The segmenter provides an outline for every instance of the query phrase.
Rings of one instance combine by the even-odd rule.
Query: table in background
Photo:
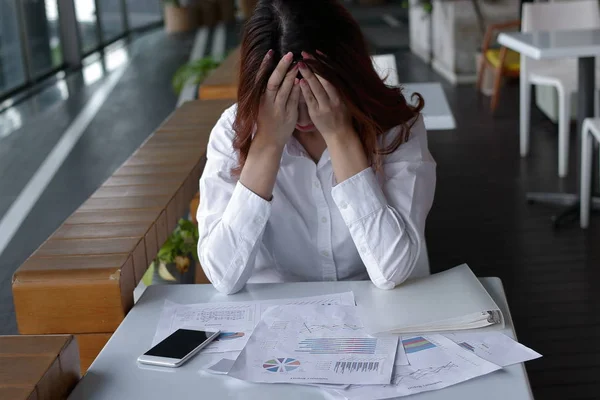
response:
[[[338,282],[283,283],[277,284],[250,284],[239,294],[228,296],[219,293],[210,285],[159,285],[149,287],[140,300],[130,312],[91,366],[85,376],[69,397],[70,400],[96,400],[137,399],[154,400],[175,399],[179,400],[204,398],[209,399],[239,398],[250,399],[283,399],[287,400],[326,399],[332,398],[319,388],[284,384],[261,384],[249,383],[226,376],[210,374],[200,370],[207,362],[207,357],[214,359],[214,355],[198,355],[180,368],[139,367],[136,358],[150,348],[165,299],[181,304],[214,302],[249,301],[310,296],[353,291],[358,304],[384,293],[369,281],[345,281]],[[532,399],[527,375],[523,364],[517,364],[484,376],[441,390],[423,393],[409,398],[417,400],[462,400],[466,399],[513,400]],[[506,326],[502,332],[513,338],[515,334],[501,281],[497,278],[482,278],[482,283],[496,302],[505,316]]]
[[[429,82],[425,83],[402,83],[403,91],[408,101],[411,101],[411,97],[413,93],[420,93],[425,102],[423,113],[426,129],[431,130],[450,130],[456,128],[456,124],[441,84],[437,82]],[[395,56],[390,54],[372,56],[373,63],[380,76],[385,79],[384,82],[390,86],[400,86]]]
[[[501,33],[498,38],[498,42],[504,46],[518,52],[523,56],[538,60],[565,58],[578,58],[578,122],[577,126],[578,144],[580,144],[582,123],[585,118],[594,117],[595,92],[596,88],[595,79],[595,57],[600,54],[600,29],[586,30],[523,33],[521,32]],[[527,200],[558,205],[565,205],[569,206],[555,221],[556,226],[564,217],[579,213],[579,194],[559,193],[527,193]],[[600,209],[600,198],[593,198],[590,203],[595,208]],[[579,171],[579,159],[576,163],[576,170]],[[579,153],[581,146],[579,145],[576,152]],[[522,85],[525,81],[521,77]],[[579,176],[576,180],[579,184]]]

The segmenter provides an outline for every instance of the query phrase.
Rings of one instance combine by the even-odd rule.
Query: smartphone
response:
[[[180,366],[216,338],[221,332],[211,332],[183,329],[179,329],[138,358],[138,362],[145,364],[168,367],[178,367]]]

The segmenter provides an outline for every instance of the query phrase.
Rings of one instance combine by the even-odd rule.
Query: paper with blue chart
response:
[[[481,358],[445,337],[438,334],[402,337],[402,344],[410,365],[394,365],[391,384],[378,386],[351,386],[345,390],[333,390],[335,394],[341,395],[350,400],[365,400],[386,399],[410,395],[426,391],[441,389],[501,369],[498,365],[493,364]]]
[[[375,338],[366,334],[362,323],[356,314],[356,307],[346,306],[290,305],[270,307],[263,315],[245,347],[229,372],[230,376],[253,382],[311,384],[343,384],[356,383],[372,385],[389,383],[398,346],[398,337]]]
[[[195,304],[179,304],[167,300],[164,305],[153,341],[154,346],[177,330],[183,328],[210,331],[220,331],[222,335],[201,351],[205,353],[216,353],[242,351],[262,314],[268,307],[279,304],[320,305],[355,305],[353,292],[344,292],[325,295],[299,298],[243,302],[203,303]]]

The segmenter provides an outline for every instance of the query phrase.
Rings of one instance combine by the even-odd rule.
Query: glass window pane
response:
[[[18,21],[15,0],[0,0],[0,93],[4,92],[21,85],[25,83],[25,75],[20,44],[19,28],[16,21]]]
[[[59,25],[57,5],[57,0],[48,0],[44,1],[29,1],[23,2],[23,7],[26,27],[28,35],[31,70],[33,76],[38,76],[56,67],[60,66],[63,62],[59,31]]]
[[[127,0],[127,6],[130,28],[139,28],[162,20],[162,6],[161,8],[162,1],[152,0]]]
[[[119,36],[125,32],[124,16],[123,16],[121,4],[121,0],[99,0],[100,16],[100,21],[102,29],[104,42],[107,42]]]
[[[99,42],[97,26],[97,20],[95,4],[94,0],[75,0],[76,15],[79,26],[82,45],[82,49],[84,53],[93,50],[99,46]]]

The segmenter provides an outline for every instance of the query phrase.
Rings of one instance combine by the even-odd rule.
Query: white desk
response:
[[[506,47],[518,52],[523,56],[538,60],[562,58],[578,58],[578,137],[580,137],[582,125],[585,118],[594,117],[595,91],[596,87],[595,78],[595,57],[600,54],[600,28],[599,29],[585,30],[523,33],[522,32],[502,33],[498,36],[498,42]],[[579,212],[579,194],[557,193],[534,193],[526,195],[529,200],[552,204],[569,206],[564,212],[555,219],[555,226],[559,225],[563,219],[571,214]],[[528,81],[522,75],[521,80],[521,91]],[[522,120],[520,124],[530,124],[529,120]],[[600,199],[594,199],[591,204],[600,203]],[[521,73],[526,73],[522,68]],[[575,162],[578,167],[579,162]]]
[[[372,56],[373,63],[377,71],[387,85],[392,86],[403,86],[405,98],[410,102],[413,93],[418,93],[422,95],[425,101],[425,105],[423,110],[424,122],[427,130],[450,130],[456,128],[456,124],[441,84],[437,82],[421,83],[406,83],[401,85],[399,81],[395,56],[390,54]]]
[[[522,32],[510,32],[500,33],[498,40],[499,43],[530,58],[536,59],[569,58],[592,57],[600,54],[600,30],[577,30],[573,31],[535,32],[524,33]]]
[[[165,285],[149,287],[119,327],[70,396],[69,400],[113,400],[128,399],[160,400],[171,399],[181,400],[216,399],[279,399],[292,400],[327,399],[331,397],[318,388],[283,384],[253,384],[225,376],[213,375],[199,370],[207,361],[201,353],[179,369],[157,368],[139,368],[136,362],[137,357],[150,347],[165,298],[178,303],[221,302],[300,297],[347,291],[353,291],[357,302],[368,296],[376,296],[383,293],[368,281],[349,282],[334,282],[263,284],[247,285],[243,292],[230,296],[220,294],[210,285]],[[514,400],[533,399],[524,367],[520,364],[446,389],[411,396],[414,400],[457,399]],[[505,314],[507,325],[504,333],[514,338],[514,332],[501,282],[498,278],[485,278],[481,281]]]

